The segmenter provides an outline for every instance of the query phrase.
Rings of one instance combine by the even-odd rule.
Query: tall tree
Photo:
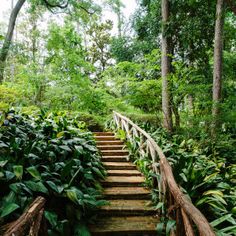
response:
[[[171,71],[170,58],[171,47],[170,44],[170,40],[169,36],[167,32],[167,26],[170,14],[169,9],[169,1],[167,0],[162,0],[162,7],[161,5],[162,13],[162,58],[161,63],[162,83],[162,102],[163,120],[163,124],[166,129],[171,132],[173,127],[172,122],[172,117],[170,101],[169,79],[168,77]]]
[[[212,111],[213,119],[212,130],[214,134],[216,130],[219,126],[220,105],[221,97],[222,77],[223,57],[223,37],[224,15],[224,0],[217,0],[216,9],[215,33],[214,52],[214,61],[213,82],[213,104]]]
[[[3,75],[5,66],[5,62],[8,54],[12,39],[15,26],[16,19],[20,10],[25,2],[27,1],[25,0],[18,0],[16,4],[11,13],[9,22],[8,26],[8,30],[4,40],[4,42],[0,52],[0,84],[3,80]]]
[[[96,82],[100,80],[102,74],[109,65],[111,65],[111,54],[109,48],[109,46],[111,42],[111,36],[110,32],[112,28],[112,21],[108,20],[105,22],[100,24],[95,21],[90,25],[88,27],[87,34],[90,40],[91,45],[87,48],[89,62],[90,61],[96,68],[96,77],[94,78],[94,82]]]
[[[122,35],[122,27],[123,23],[124,23],[122,18],[123,18],[122,10],[125,6],[122,2],[121,0],[107,0],[106,2],[109,6],[114,12],[117,16],[118,26],[118,36],[121,37]]]
[[[16,4],[11,13],[7,32],[5,37],[4,40],[2,48],[0,50],[0,84],[3,80],[3,76],[5,67],[5,63],[7,58],[11,43],[15,26],[16,20],[19,13],[26,0],[18,0]],[[39,5],[43,5],[48,9],[51,11],[55,8],[55,9],[59,8],[60,9],[65,9],[68,7],[69,3],[74,4],[78,4],[77,1],[67,0],[57,0],[53,1],[47,0],[38,0],[35,2],[33,1],[34,4]],[[78,6],[87,12],[89,11],[86,8],[81,5]]]

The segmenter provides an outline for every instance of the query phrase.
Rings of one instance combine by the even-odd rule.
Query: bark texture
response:
[[[219,127],[220,123],[219,121],[220,111],[221,92],[222,82],[222,77],[223,55],[223,37],[224,15],[224,0],[217,0],[216,11],[215,33],[214,52],[214,61],[213,82],[213,104],[212,111],[213,119],[212,130],[214,134],[216,130]]]
[[[166,32],[166,25],[167,25],[170,13],[169,12],[169,1],[167,0],[162,0],[162,24],[163,22],[162,31],[162,58],[161,63],[162,83],[162,102],[163,120],[163,124],[166,129],[171,132],[173,128],[172,121],[171,107],[170,100],[170,94],[169,87],[168,74],[169,76],[171,70],[170,59],[170,53],[171,49],[170,42],[169,38]]]
[[[2,48],[0,52],[0,84],[3,80],[3,76],[4,72],[5,64],[9,50],[11,43],[15,26],[16,19],[19,12],[26,0],[18,0],[16,4],[11,13],[9,22],[8,26],[8,30],[6,35],[5,38]]]
[[[42,197],[37,197],[35,200],[29,207],[22,215],[21,217],[17,219],[14,223],[12,223],[5,233],[4,232],[3,236],[19,236],[28,235],[28,231],[31,227],[31,235],[35,236],[39,233],[37,231],[41,227],[37,225],[42,221],[43,210],[42,210],[45,204],[46,200]],[[35,222],[36,219],[39,222]]]

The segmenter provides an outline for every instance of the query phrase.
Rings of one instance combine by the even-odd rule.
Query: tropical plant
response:
[[[27,206],[36,196],[40,195],[46,197],[47,203],[44,215],[48,222],[48,231],[49,235],[84,235],[79,231],[85,229],[85,226],[80,227],[83,222],[88,220],[94,210],[105,203],[103,200],[98,200],[101,193],[101,187],[98,180],[104,178],[105,172],[101,164],[99,155],[91,133],[86,130],[85,123],[78,121],[75,117],[71,119],[67,117],[63,113],[59,114],[52,113],[46,114],[42,113],[37,117],[21,116],[12,111],[1,115],[0,140],[1,153],[0,158],[0,182],[2,190],[0,194],[0,209],[1,225],[13,220],[17,218]]]

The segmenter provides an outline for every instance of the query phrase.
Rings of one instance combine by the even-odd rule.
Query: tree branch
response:
[[[1,83],[3,79],[3,75],[5,64],[6,59],[8,54],[12,39],[13,33],[15,27],[16,19],[20,10],[25,2],[27,1],[25,0],[18,0],[16,4],[11,13],[9,22],[8,26],[8,30],[2,47],[0,53],[0,83]]]
[[[43,1],[48,9],[53,8],[57,8],[64,9],[68,7],[69,1],[70,0],[68,0],[63,4],[64,3],[60,4],[59,3],[55,4],[49,3],[51,2],[47,0],[43,0]]]

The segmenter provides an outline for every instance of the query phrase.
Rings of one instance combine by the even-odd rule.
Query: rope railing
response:
[[[156,180],[159,193],[159,200],[166,203],[167,209],[172,212],[171,216],[176,222],[176,230],[175,235],[188,236],[199,235],[194,233],[194,224],[197,228],[198,232],[200,236],[216,236],[211,226],[207,220],[204,216],[191,202],[183,193],[180,189],[175,180],[173,174],[172,169],[161,148],[157,144],[151,137],[150,135],[135,124],[128,118],[114,111],[114,118],[115,124],[117,129],[121,129],[125,131],[127,140],[131,142],[135,140],[138,142],[138,150],[141,157],[150,157],[151,159],[153,172],[159,177],[154,179]]]

